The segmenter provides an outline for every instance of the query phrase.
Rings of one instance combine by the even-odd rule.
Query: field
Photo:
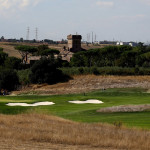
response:
[[[9,56],[13,56],[18,58],[22,58],[21,57],[20,53],[16,50],[15,51],[14,46],[19,45],[20,43],[15,43],[5,42],[0,42],[0,47],[4,48],[4,52],[8,54]],[[100,45],[96,45],[90,44],[87,46],[86,44],[82,44],[82,48],[87,49],[85,50],[97,48],[102,48],[107,46],[109,46],[104,44]],[[50,43],[49,48],[56,49],[61,51],[64,47],[65,45],[67,48],[67,44],[51,44]],[[34,43],[21,43],[22,44],[25,45],[38,46],[42,44]]]
[[[0,96],[0,149],[9,150],[20,150],[24,149],[39,150],[46,150],[50,149],[55,150],[120,150],[126,149],[137,150],[150,150],[150,109],[140,112],[104,112],[96,112],[101,109],[114,106],[127,105],[133,105],[150,104],[150,76],[105,76],[83,75],[81,76],[72,76],[73,79],[67,82],[53,85],[41,84],[43,85],[31,85],[24,87],[18,91],[13,91],[10,96]],[[7,103],[16,103],[16,102],[32,104],[36,102],[44,102],[46,101],[53,102],[56,104],[49,106],[27,107],[16,106],[14,107],[6,106]],[[5,52],[9,54],[9,56],[13,56],[21,58],[20,54],[14,49],[12,45],[7,45],[3,43],[0,43],[0,47],[3,47]],[[73,104],[67,102],[69,101],[76,100],[80,100],[84,101],[89,99],[97,99],[105,102],[102,104]],[[54,45],[59,49],[63,45]]]
[[[116,150],[131,149],[148,150],[150,145],[149,141],[150,139],[150,132],[146,131],[132,129],[122,128],[117,127],[99,123],[95,124],[79,123],[66,120],[58,117],[42,114],[27,113],[29,114],[15,115],[16,116],[7,115],[0,115],[0,149],[23,150],[21,149],[44,150],[63,150]]]
[[[138,88],[130,88],[126,89],[107,89],[106,91],[100,90],[98,90],[94,92],[83,94],[78,94],[47,96],[18,96],[0,97],[0,113],[5,114],[19,114],[31,110],[37,112],[45,112],[43,113],[54,115],[75,121],[82,122],[86,122],[90,123],[97,122],[104,122],[113,124],[116,122],[121,122],[122,125],[129,127],[136,127],[146,129],[150,129],[150,119],[149,117],[150,113],[149,111],[141,112],[136,112],[130,113],[132,112],[124,113],[126,112],[112,113],[103,113],[97,112],[95,111],[101,108],[115,106],[133,104],[133,105],[146,104],[150,104],[150,94],[145,92],[147,91],[146,90]],[[21,102],[32,103],[39,102],[42,101],[48,101],[56,103],[54,104],[56,105],[48,106],[40,106],[35,108],[27,107],[18,107],[20,106],[11,107],[4,105],[10,102]],[[100,100],[104,102],[103,104],[74,104],[68,103],[68,101],[73,100],[87,100],[89,99],[96,99]]]
[[[48,96],[33,95],[31,96],[27,95],[17,96],[0,96],[0,134],[1,132],[0,140],[0,144],[3,149],[12,149],[16,150],[23,149],[31,149],[35,150],[42,149],[55,149],[76,150],[80,149],[85,150],[95,150],[102,149],[100,150],[131,149],[137,149],[148,150],[150,146],[150,111],[148,110],[143,112],[125,113],[126,112],[118,113],[100,113],[95,111],[99,109],[107,107],[132,104],[135,105],[146,104],[150,104],[150,95],[146,89],[138,88],[113,88],[115,89],[99,90],[83,94],[56,95]],[[48,101],[56,103],[50,106],[26,107],[16,106],[14,107],[6,106],[7,103],[20,102],[27,103],[31,103],[40,102],[43,101]],[[73,104],[67,102],[73,100],[86,100],[88,99],[96,99],[100,100],[104,102],[103,104]]]
[[[28,94],[28,95],[32,94],[45,95],[58,95],[71,94],[82,93],[86,92],[86,93],[97,90],[106,88],[104,89],[112,88],[110,89],[117,88],[139,88],[150,89],[150,76],[105,76],[87,75],[80,75],[76,76],[73,76],[72,79],[67,82],[54,84],[55,85],[40,84],[42,85],[30,85],[27,87],[25,87],[21,90],[12,92],[12,95]]]

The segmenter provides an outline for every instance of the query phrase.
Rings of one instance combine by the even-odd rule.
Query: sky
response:
[[[38,28],[38,39],[48,39],[57,40],[66,39],[68,34],[82,34],[83,40],[87,40],[87,34],[96,34],[96,40],[99,41],[107,40],[124,41],[150,42],[150,0],[0,0],[0,37],[3,36],[7,39],[8,38],[22,38],[26,39],[27,32],[27,28],[30,27],[30,39],[35,39],[36,35],[36,28]]]

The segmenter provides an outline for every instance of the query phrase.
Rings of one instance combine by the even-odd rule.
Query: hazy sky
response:
[[[30,39],[35,38],[35,28],[37,27],[39,31],[39,39],[48,39],[59,40],[63,38],[66,39],[67,34],[73,34],[77,33],[82,35],[84,40],[87,40],[87,34],[93,32],[97,34],[97,40],[113,40],[132,41],[143,41],[145,42],[150,41],[150,0],[0,0],[0,38],[2,35],[6,38],[19,38],[21,37],[26,38],[27,27],[30,26]]]

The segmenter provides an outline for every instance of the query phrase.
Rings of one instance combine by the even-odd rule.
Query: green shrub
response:
[[[0,52],[3,52],[3,48],[0,47]]]
[[[130,68],[114,67],[68,67],[66,68],[61,68],[59,69],[63,71],[62,72],[66,74],[71,76],[76,75],[85,75],[89,74],[102,75],[118,75],[122,76],[127,75],[150,75],[150,68],[137,68],[139,67],[134,68]]]
[[[43,83],[54,84],[58,82],[65,81],[69,79],[69,77],[62,73],[62,71],[58,69],[58,65],[57,60],[56,60],[52,58],[42,58],[41,60],[36,62],[31,68],[31,75],[30,73],[29,78],[31,82],[32,83],[36,83],[40,84]]]
[[[19,80],[16,72],[11,69],[1,68],[0,69],[0,89],[4,89],[10,91],[14,90],[15,88],[16,90],[16,86],[19,85]]]
[[[30,69],[26,69],[24,70],[19,70],[17,73],[19,78],[19,82],[23,85],[28,85],[30,82],[29,76],[31,73]]]

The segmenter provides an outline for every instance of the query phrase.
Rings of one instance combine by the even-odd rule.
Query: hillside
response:
[[[4,52],[8,53],[9,56],[13,56],[19,58],[21,58],[21,56],[18,51],[14,49],[14,45],[16,44],[20,44],[18,43],[10,43],[4,42],[6,43],[0,42],[0,47],[4,48]],[[90,44],[87,46],[86,44],[82,44],[82,48],[87,49],[85,50],[96,48],[101,48],[109,45],[94,45]],[[56,49],[60,51],[65,47],[63,46],[67,47],[67,44],[56,44],[58,45],[54,44],[50,44],[52,45],[49,45],[49,49],[50,48]],[[42,44],[35,44],[37,43],[33,44],[21,43],[24,45],[27,45],[38,46]]]
[[[80,93],[89,92],[95,90],[101,90],[109,88],[125,88],[134,87],[148,89],[150,88],[150,76],[105,76],[87,75],[83,75],[79,76],[73,76],[73,79],[69,81],[64,83],[60,83],[53,85],[42,84],[40,85],[30,85],[27,87],[23,87],[20,91],[16,91],[12,92],[13,95],[25,93],[32,94],[34,94],[32,93],[44,95],[63,94]]]
[[[1,43],[0,41],[0,47],[2,47],[4,52],[6,53],[10,56],[17,57],[17,58],[21,58],[21,57],[20,53],[16,50],[15,51],[14,46],[10,45],[6,45],[6,43]]]
[[[25,114],[13,116],[9,115],[0,115],[0,131],[1,135],[0,138],[0,149],[5,149],[17,150],[24,149],[39,150],[41,149],[46,150],[50,149],[65,150],[113,150],[136,149],[148,150],[150,146],[150,132],[148,131],[137,130],[133,129],[129,129],[122,127],[121,128],[110,125],[98,123],[96,124],[78,123],[66,120],[58,117],[50,116],[42,114],[36,114],[28,113],[30,114]]]

